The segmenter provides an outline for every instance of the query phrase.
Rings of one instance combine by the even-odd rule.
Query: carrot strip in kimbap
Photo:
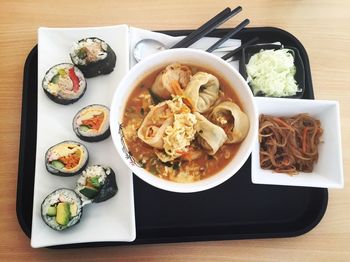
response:
[[[42,82],[42,86],[47,96],[52,100],[57,103],[64,105],[74,103],[82,97],[86,90],[87,85],[83,73],[79,69],[72,64],[68,63],[63,63],[54,66],[47,71],[44,78]]]
[[[94,104],[95,105],[90,105],[80,110],[75,116],[73,120],[73,127],[74,131],[79,138],[85,141],[90,142],[95,142],[100,141],[109,137],[110,136],[109,117],[109,110],[106,106],[102,105]]]
[[[83,72],[85,77],[89,78],[104,74],[108,74],[112,72],[115,66],[117,57],[115,53],[107,43],[101,39],[94,37],[88,37],[80,40],[74,43],[70,53],[70,56],[73,63]]]
[[[83,201],[88,203],[93,202],[97,203],[105,201],[112,197],[117,193],[118,189],[117,185],[114,171],[109,167],[104,167],[100,165],[93,165],[86,168],[82,173],[77,182],[77,186],[75,190],[81,197]]]
[[[73,169],[75,167],[79,164],[81,155],[80,151],[75,151],[74,153],[70,154],[67,156],[60,157],[58,160],[59,161],[65,166],[65,168],[69,169]]]
[[[61,188],[63,189],[58,189],[48,195],[44,200],[41,205],[41,215],[44,222],[50,227],[58,231],[60,231],[71,227],[79,222],[81,218],[82,214],[82,202],[79,196],[75,191],[69,189]]]
[[[79,143],[72,141],[64,141],[49,148],[45,155],[46,169],[52,174],[62,176],[72,176],[77,174],[81,172],[86,166],[88,162],[88,153],[87,148],[83,145]]]

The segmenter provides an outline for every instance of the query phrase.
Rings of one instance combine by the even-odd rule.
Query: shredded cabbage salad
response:
[[[293,51],[289,49],[279,49],[277,50],[260,50],[260,52],[253,55],[246,66],[248,77],[248,82],[252,88],[254,95],[262,93],[266,96],[277,97],[291,96],[301,91],[294,77],[296,70],[294,63],[294,58],[292,53]]]

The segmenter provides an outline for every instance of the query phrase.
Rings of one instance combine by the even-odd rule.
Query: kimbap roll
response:
[[[68,63],[63,63],[54,66],[49,69],[46,73],[44,78],[42,82],[42,86],[45,93],[51,100],[59,104],[67,105],[75,102],[81,98],[84,94],[87,86],[86,81],[83,74],[77,67],[72,64]]]
[[[105,201],[112,197],[117,193],[118,189],[117,185],[114,171],[109,167],[104,167],[100,165],[93,165],[86,168],[82,173],[77,182],[76,192],[81,196],[83,202],[93,202],[97,203]]]
[[[71,60],[83,73],[86,78],[94,77],[99,75],[111,73],[114,69],[116,62],[117,58],[115,52],[111,48],[104,40],[94,37],[88,37],[80,40],[74,43],[70,53]]]
[[[44,222],[50,227],[56,230],[60,231],[71,227],[79,222],[81,218],[82,214],[82,202],[78,194],[74,191],[70,189],[61,188],[56,190],[47,196],[44,200],[41,205],[41,215]]]
[[[63,176],[72,176],[77,174],[84,170],[88,162],[89,155],[87,148],[83,145],[77,142],[71,141],[64,141],[53,146],[47,150],[45,157],[46,167],[47,171],[54,175]]]
[[[80,110],[75,116],[72,123],[75,134],[82,140],[89,142],[95,142],[103,140],[110,136],[109,115],[109,110],[106,106],[102,105],[94,104],[95,105],[90,105]]]

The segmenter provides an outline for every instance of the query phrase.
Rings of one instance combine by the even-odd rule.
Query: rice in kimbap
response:
[[[117,185],[114,171],[109,167],[104,167],[100,165],[93,165],[86,168],[82,173],[77,182],[76,192],[80,195],[83,201],[99,203],[107,200],[112,197],[117,193],[118,189]]]
[[[49,98],[53,101],[59,104],[65,104],[63,105],[74,103],[82,97],[86,90],[87,85],[83,73],[79,69],[72,64],[68,63],[64,63],[53,66],[46,73],[44,78],[42,82],[42,86],[44,91]]]
[[[109,110],[106,106],[102,105],[94,104],[95,105],[90,105],[80,110],[75,116],[73,120],[73,129],[77,136],[81,139],[88,142],[95,142],[100,141],[109,137],[110,136],[109,117]]]
[[[79,222],[82,215],[82,202],[78,194],[72,190],[63,188],[56,190],[47,196],[44,200],[41,205],[41,214],[42,218],[47,225],[52,228],[59,231],[66,229],[71,227]]]
[[[83,72],[85,77],[89,78],[104,74],[108,74],[113,71],[116,63],[116,55],[109,45],[103,40],[95,37],[88,37],[80,40],[74,43],[70,53],[70,56],[73,63]]]
[[[52,174],[60,176],[72,176],[77,174],[81,172],[86,166],[88,162],[88,152],[87,148],[83,145],[77,142],[71,141],[65,141],[60,143],[53,146],[47,150],[45,157],[46,169]]]

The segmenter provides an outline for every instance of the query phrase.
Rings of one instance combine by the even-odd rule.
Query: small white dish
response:
[[[321,127],[323,128],[322,143],[319,144],[319,157],[318,161],[314,166],[313,173],[306,173],[300,172],[299,174],[292,176],[282,173],[277,173],[270,170],[264,170],[260,168],[259,153],[259,143],[257,138],[254,144],[252,154],[251,175],[252,183],[257,184],[282,185],[293,186],[301,186],[325,188],[342,188],[344,185],[340,125],[339,104],[335,101],[313,100],[275,98],[262,98],[256,97],[255,99],[259,114],[264,114],[278,116],[292,116],[301,113],[308,113],[321,121]],[[256,136],[258,139],[258,132]]]
[[[129,69],[128,26],[124,25],[90,28],[39,28],[38,35],[38,116],[35,176],[32,223],[31,246],[35,248],[69,244],[108,241],[132,241],[136,238],[132,173],[122,161],[116,151],[110,138],[97,143],[90,143],[79,140],[72,128],[72,121],[75,114],[82,108],[90,104],[103,104],[110,107],[113,93],[119,82]],[[84,207],[83,214],[79,223],[73,227],[60,232],[49,228],[41,218],[41,204],[45,197],[56,189],[61,188],[75,189],[79,175],[71,177],[60,177],[49,174],[46,170],[44,158],[46,150],[53,145],[64,140],[70,140],[79,141],[87,147],[90,154],[89,165],[98,164],[109,166],[115,171],[118,188],[117,194],[107,201],[97,204],[91,204]],[[117,62],[114,71],[107,75],[87,79],[88,86],[85,94],[80,100],[70,105],[59,105],[50,100],[45,94],[41,85],[45,72],[56,63],[71,62],[69,54],[73,42],[83,38],[92,36],[101,38],[107,42],[115,52],[117,56]]]

